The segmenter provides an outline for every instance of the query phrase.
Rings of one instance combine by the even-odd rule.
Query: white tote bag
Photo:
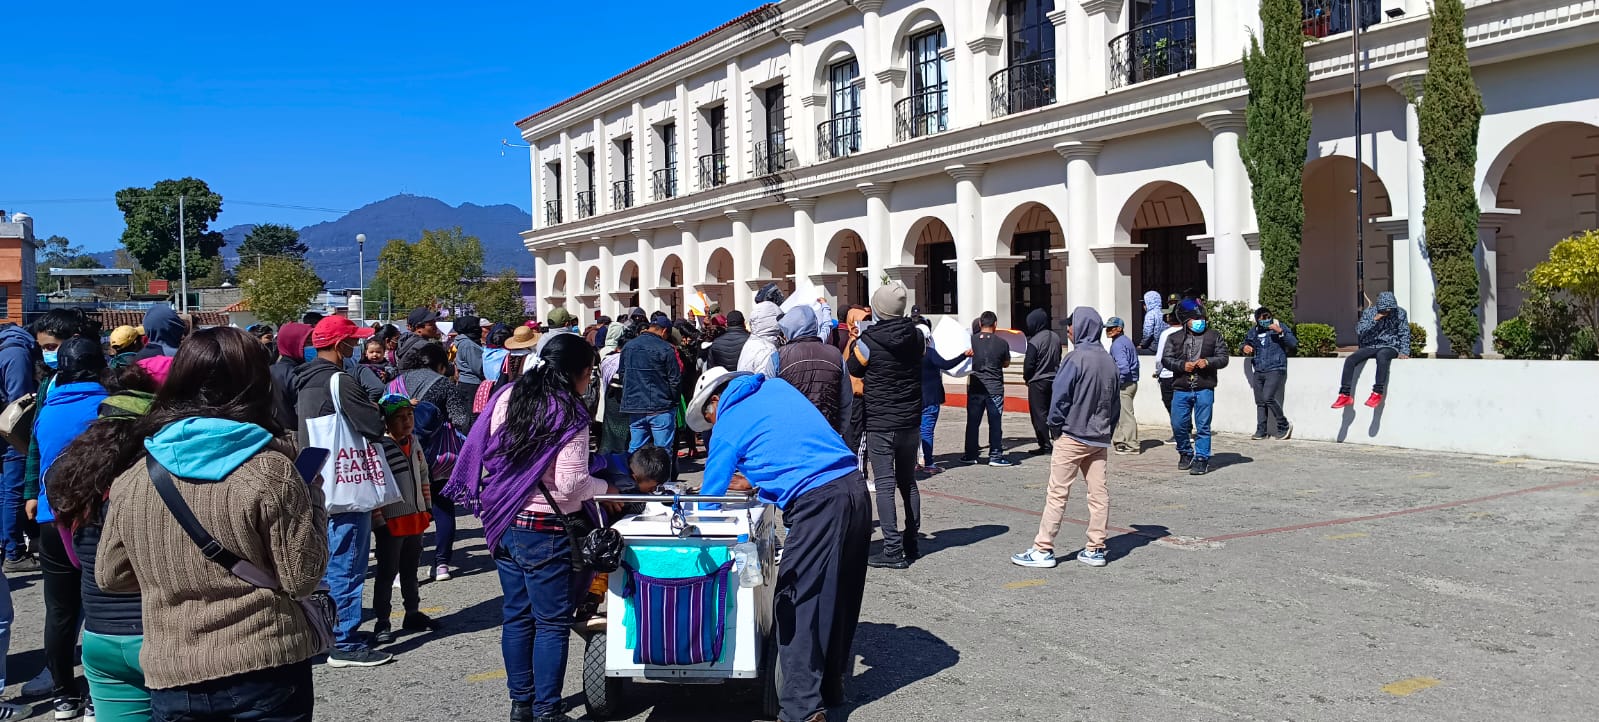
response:
[[[368,441],[353,430],[345,419],[341,402],[340,379],[345,374],[336,372],[330,385],[334,414],[307,420],[307,435],[306,446],[329,449],[330,453],[321,473],[326,508],[329,514],[371,511],[401,500],[402,496],[381,446]]]

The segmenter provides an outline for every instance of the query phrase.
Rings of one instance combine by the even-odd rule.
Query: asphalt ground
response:
[[[965,413],[947,409],[936,448],[949,470],[923,482],[923,559],[905,571],[871,570],[846,708],[832,720],[1335,720],[1594,719],[1599,708],[1599,537],[1599,471],[1591,467],[1309,442],[1217,437],[1213,473],[1199,478],[1178,471],[1166,430],[1145,426],[1144,455],[1110,458],[1110,565],[1097,569],[1069,561],[1050,571],[1013,566],[1007,557],[1027,548],[1036,531],[1049,469],[1045,457],[1032,456],[1023,415],[1006,414],[1006,430],[1021,466],[1001,469],[957,464]],[[381,669],[316,669],[318,720],[502,720],[508,708],[499,644],[499,588],[475,522],[462,518],[462,570],[452,581],[422,586],[423,607],[446,627],[438,633],[402,637],[388,648],[398,659]],[[682,686],[646,684],[629,686],[622,720],[715,722],[759,719],[759,695],[752,685]],[[10,579],[17,614],[11,642],[9,697],[42,666],[40,582],[37,573]],[[1082,545],[1083,491],[1075,489],[1057,548],[1062,555]],[[565,689],[576,716],[582,714],[581,641],[574,636]],[[26,700],[41,720],[50,717],[45,700]]]

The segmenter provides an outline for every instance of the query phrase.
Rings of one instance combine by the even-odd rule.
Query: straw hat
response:
[[[535,346],[538,340],[538,334],[531,328],[525,325],[517,327],[513,332],[511,337],[505,341],[504,348],[511,350],[522,350],[531,348]]]

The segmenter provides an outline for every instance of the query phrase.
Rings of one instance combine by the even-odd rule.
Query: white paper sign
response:
[[[932,334],[932,347],[941,357],[948,359],[963,355],[971,349],[971,335],[970,328],[946,316],[937,323]],[[971,373],[971,360],[967,358],[952,369],[943,372],[946,375],[953,378],[963,378]]]

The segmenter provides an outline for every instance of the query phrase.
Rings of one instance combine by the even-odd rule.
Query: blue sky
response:
[[[500,138],[519,142],[514,122],[759,6],[760,0],[561,2],[416,2],[138,3],[90,1],[77,3],[7,2],[0,74],[0,209],[29,211],[39,236],[61,234],[93,251],[116,248],[124,223],[110,198],[120,188],[192,174],[224,196],[224,212],[214,227],[275,221],[298,226],[334,219],[338,214],[226,205],[228,199],[348,210],[401,192],[434,196],[451,203],[530,205],[526,150],[499,152]],[[105,199],[94,203],[20,202],[56,199]]]

